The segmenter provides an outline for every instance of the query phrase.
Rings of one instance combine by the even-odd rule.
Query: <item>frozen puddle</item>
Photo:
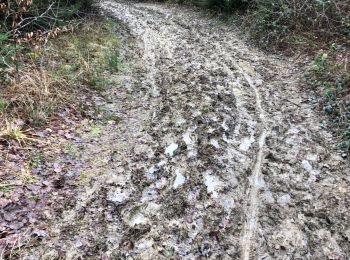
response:
[[[143,225],[147,223],[148,221],[148,220],[143,214],[139,213],[138,213],[132,217],[130,221],[128,221],[129,226],[133,226],[132,227],[139,225]]]
[[[187,132],[183,134],[183,139],[187,146],[191,146],[192,144],[192,140],[190,136],[190,132]]]

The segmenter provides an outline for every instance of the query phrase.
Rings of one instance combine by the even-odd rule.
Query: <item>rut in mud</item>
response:
[[[283,60],[262,54],[250,47],[230,28],[206,17],[203,13],[180,7],[152,4],[102,1],[101,9],[121,22],[119,31],[127,67],[120,77],[120,84],[108,90],[109,109],[121,117],[117,126],[106,125],[102,127],[99,136],[86,136],[78,148],[78,157],[84,166],[79,172],[77,181],[80,185],[73,205],[51,222],[50,235],[40,246],[25,253],[25,258],[54,258],[60,256],[69,259],[87,258],[120,259],[154,259],[173,258],[198,259],[203,258],[226,259],[344,259],[350,255],[349,190],[348,166],[333,150],[330,144],[331,136],[320,128],[317,119],[309,104],[303,102],[303,95],[298,86],[298,73]]]

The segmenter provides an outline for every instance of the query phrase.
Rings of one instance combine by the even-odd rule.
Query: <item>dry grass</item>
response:
[[[25,130],[22,126],[13,122],[5,121],[5,126],[3,126],[0,130],[0,139],[11,140],[17,141],[20,144],[24,144],[28,141],[36,141],[36,139],[31,137],[29,132],[31,131],[28,129]]]
[[[12,138],[10,132],[16,131],[10,122],[22,120],[24,129],[36,127],[48,124],[52,115],[61,108],[69,107],[79,113],[80,105],[77,100],[77,96],[88,93],[89,89],[100,90],[109,83],[108,77],[118,69],[119,56],[116,50],[117,42],[113,30],[115,23],[103,20],[91,20],[85,22],[79,30],[63,34],[55,39],[50,40],[47,44],[34,49],[29,46],[23,46],[18,57],[19,69],[18,71],[15,63],[2,78],[7,78],[7,83],[0,88],[0,128],[2,132],[2,138]]]
[[[56,78],[51,76],[49,70],[41,68],[33,64],[20,71],[20,81],[14,81],[5,88],[2,92],[2,99],[6,101],[6,108],[4,112],[6,118],[12,119],[15,118],[20,118],[25,121],[26,124],[33,125],[38,125],[42,123],[45,123],[49,112],[51,112],[61,104],[69,100],[70,96],[66,90],[67,82],[64,78]]]

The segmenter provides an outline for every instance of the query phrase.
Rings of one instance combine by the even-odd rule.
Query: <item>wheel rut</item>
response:
[[[260,202],[259,199],[259,192],[262,187],[262,167],[264,156],[264,149],[266,144],[266,140],[268,133],[267,124],[266,119],[265,112],[262,107],[260,94],[257,88],[256,83],[253,82],[251,77],[247,74],[243,73],[246,80],[250,86],[254,91],[256,99],[256,107],[259,112],[259,116],[261,121],[261,127],[262,131],[258,140],[258,151],[256,157],[256,163],[255,163],[250,181],[250,186],[248,189],[249,193],[248,194],[249,199],[246,208],[246,220],[243,231],[242,240],[241,239],[242,248],[241,259],[249,260],[251,255],[251,248],[254,241],[254,236],[256,232],[258,223]]]
[[[266,55],[251,47],[230,27],[210,18],[202,11],[174,5],[117,1],[100,1],[101,12],[117,20],[119,24],[120,46],[126,69],[120,72],[120,83],[104,92],[115,111],[124,111],[117,126],[102,125],[99,137],[85,137],[76,149],[78,159],[83,162],[77,178],[77,194],[72,207],[53,219],[50,225],[50,236],[37,247],[24,252],[23,259],[63,257],[69,259],[245,259],[325,259],[336,256],[343,260],[350,252],[350,230],[349,213],[345,205],[349,202],[349,188],[348,165],[334,151],[331,145],[331,136],[318,126],[318,116],[302,98],[304,94],[300,87],[300,75],[291,64],[278,57]]]

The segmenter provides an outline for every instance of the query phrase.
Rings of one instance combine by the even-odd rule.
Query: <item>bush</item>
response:
[[[200,6],[206,7],[211,9],[215,9],[220,11],[229,12],[233,12],[239,10],[246,10],[248,7],[251,0],[199,0],[194,2],[196,4]]]
[[[0,31],[3,32],[19,33],[31,31],[36,29],[51,28],[58,25],[62,25],[67,20],[77,15],[83,11],[91,9],[94,1],[92,0],[63,0],[59,1],[49,0],[24,0],[20,1],[14,0],[10,0],[5,3],[0,3]]]
[[[282,0],[278,1],[268,0],[255,0],[252,8],[252,12],[250,20],[254,34],[266,44],[273,42],[280,44],[290,43],[296,40],[301,35],[314,40],[331,41],[338,40],[345,41],[350,35],[350,6],[348,0]]]
[[[58,33],[68,31],[72,28],[66,27],[72,19],[80,16],[83,11],[88,11],[93,7],[94,0],[62,0],[58,1],[50,0],[9,0],[0,2],[0,80],[3,81],[8,72],[13,72],[15,66],[16,73],[18,76],[20,51],[23,47],[30,48],[35,47],[40,44],[47,41],[51,37],[55,37]]]
[[[318,41],[330,41],[339,40],[345,42],[349,39],[350,33],[350,7],[349,0],[281,0],[277,1],[273,0],[180,0],[179,3],[189,3],[225,12],[245,11],[249,11],[248,20],[246,16],[244,18],[251,29],[253,36],[266,46],[270,43],[274,43],[281,47],[286,43],[297,42],[301,35],[308,38]]]
[[[338,59],[344,56],[341,52],[343,51],[332,48],[330,50],[321,52],[313,59],[307,67],[306,77],[308,81],[308,85],[321,94],[319,105],[330,118],[329,123],[331,129],[336,130],[335,132],[339,133],[341,141],[339,145],[342,148],[350,150],[350,72],[347,68],[348,64],[346,59]]]

